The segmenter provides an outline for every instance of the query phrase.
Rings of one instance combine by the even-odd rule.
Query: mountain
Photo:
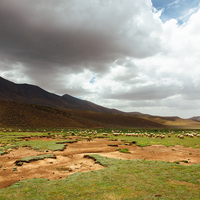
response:
[[[188,119],[191,120],[195,121],[200,122],[200,116],[196,116]]]
[[[151,115],[138,112],[128,112],[126,113],[132,115],[137,116],[151,116]]]
[[[15,127],[144,127],[158,128],[171,127],[200,127],[199,116],[188,120],[177,117],[166,117],[154,116],[137,112],[131,112],[127,113],[119,111],[120,110],[111,109],[83,100],[73,97],[67,94],[61,96],[48,92],[37,86],[26,84],[16,84],[1,77],[0,78],[0,126]]]
[[[108,113],[123,114],[123,112],[113,109],[106,108],[85,100],[78,99],[67,94],[61,96],[51,93],[48,92],[37,86],[26,84],[16,84],[1,77],[0,78],[0,101],[2,100],[11,101],[30,104],[36,104],[40,105],[53,107],[57,108],[61,108],[74,109],[91,111],[103,113]]]
[[[138,114],[140,115],[135,115],[136,117],[158,123],[171,128],[192,128],[196,129],[197,127],[199,130],[200,126],[200,121],[189,119],[183,119],[177,116],[165,117],[159,116],[155,116],[143,114]]]
[[[0,127],[9,128],[156,128],[164,128],[167,126],[145,119],[141,119],[137,117],[129,115],[116,114],[106,113],[101,113],[89,111],[71,109],[59,108],[48,107],[40,105],[31,104],[27,104],[10,101],[0,101]]]

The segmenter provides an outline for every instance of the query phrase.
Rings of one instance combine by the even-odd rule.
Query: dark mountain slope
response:
[[[57,127],[64,128],[70,127],[77,128],[99,128],[97,127],[118,128],[126,127],[135,128],[164,128],[165,126],[156,122],[153,122],[146,119],[142,119],[134,116],[128,115],[114,114],[100,113],[88,111],[63,109],[31,104],[25,104],[16,102],[6,101],[0,101],[0,127],[9,128],[59,128]]]
[[[35,104],[52,107],[59,108],[75,109],[86,110],[97,112],[106,113],[115,113],[122,114],[123,112],[113,109],[106,108],[102,106],[97,105],[88,101],[83,100],[79,99],[76,98],[66,94],[62,96],[57,95],[46,91],[37,86],[26,84],[16,84],[0,77],[0,100],[4,100],[18,102],[31,104]]]
[[[200,122],[200,116],[196,116],[188,119],[191,120],[195,121]]]
[[[138,116],[151,116],[151,115],[138,112],[127,112],[127,114]]]

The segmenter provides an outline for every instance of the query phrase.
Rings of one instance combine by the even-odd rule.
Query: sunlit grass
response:
[[[37,140],[33,140],[31,141],[24,141],[16,142],[15,145],[19,147],[21,146],[24,147],[30,147],[31,149],[40,150],[48,150],[57,151],[61,150],[61,151],[65,148],[66,144],[65,143],[60,144],[60,141],[49,141]]]
[[[0,190],[0,199],[17,199],[20,195],[20,199],[96,199],[155,199],[155,197],[159,197],[162,199],[199,199],[199,194],[200,185],[199,181],[200,177],[199,164],[190,166],[183,166],[167,162],[139,160],[124,160],[107,158],[96,155],[92,155],[97,160],[95,161],[107,167],[104,169],[92,172],[78,173],[72,175],[63,180],[48,181],[47,179],[36,179],[26,180],[16,183],[10,187]]]
[[[188,199],[200,199],[200,165],[185,166],[177,165],[181,160],[176,163],[162,162],[158,161],[136,160],[129,160],[111,159],[95,155],[91,155],[95,157],[97,163],[100,163],[106,167],[105,169],[92,172],[82,173],[77,173],[70,176],[63,180],[49,181],[46,179],[38,179],[24,180],[5,189],[0,189],[0,200],[7,199],[21,199],[128,199]],[[79,136],[79,130],[73,129],[67,130],[56,130],[52,129],[44,132],[36,130],[33,132],[12,132],[0,133],[0,154],[4,153],[9,149],[17,148],[22,146],[41,151],[52,150],[52,151],[63,150],[68,142],[73,140],[72,135]],[[153,145],[163,145],[167,146],[182,145],[186,147],[200,148],[200,138],[190,138],[186,137],[182,140],[174,136],[183,130],[177,130],[169,139],[167,136],[168,130],[161,130],[166,133],[165,139],[156,138],[140,137],[112,136],[112,129],[100,129],[96,135],[84,133],[79,139],[80,140],[91,138],[104,138],[108,140],[124,141],[121,143],[126,143],[135,144],[142,147]],[[55,139],[50,141],[36,140],[26,141],[22,140],[27,137],[35,137],[50,136]],[[158,135],[158,130],[147,130],[142,130],[143,134],[146,131],[149,133],[152,132]],[[118,130],[118,132],[128,132],[128,129]],[[102,132],[107,132],[109,136],[103,136]],[[56,140],[56,138],[63,138],[63,140]],[[132,132],[137,131],[132,129]],[[74,142],[78,140],[77,138]]]
[[[172,134],[170,138],[167,137],[169,130],[140,130],[141,133],[146,133],[144,132],[158,134],[158,132],[166,133],[165,139],[156,138],[140,137],[126,137],[125,135],[115,136],[111,133],[113,129],[98,129],[100,130],[87,129],[86,134],[84,129],[50,129],[44,131],[34,130],[36,132],[27,131],[29,132],[9,132],[3,133],[5,132],[0,132],[0,155],[4,154],[7,150],[11,148],[15,148],[20,146],[29,147],[33,149],[42,151],[47,150],[63,150],[65,147],[64,141],[59,143],[56,138],[64,139],[65,141],[70,138],[70,141],[74,139],[71,138],[74,135],[80,138],[75,140],[91,139],[97,138],[104,138],[109,140],[118,141],[122,141],[125,143],[133,143],[133,142],[137,145],[142,147],[154,145],[163,145],[168,146],[181,145],[187,147],[200,148],[200,138],[197,137],[193,138],[186,137],[183,139],[176,138],[175,135],[180,133],[184,130],[177,130]],[[28,141],[23,141],[24,138],[28,138],[31,137],[52,137],[55,141],[44,142],[40,140]],[[129,131],[128,129],[124,129],[120,130],[116,130],[114,131],[125,133]],[[99,133],[95,134],[89,134],[89,132],[95,133],[93,132],[96,131]],[[103,135],[104,132],[108,133],[108,137]],[[129,132],[136,132],[139,131],[134,129]],[[84,132],[80,137],[79,133],[80,131]]]

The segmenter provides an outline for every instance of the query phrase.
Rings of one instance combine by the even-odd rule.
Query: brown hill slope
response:
[[[146,119],[142,119],[134,116],[126,115],[102,113],[98,113],[89,111],[77,110],[62,109],[49,107],[38,105],[30,104],[26,104],[8,101],[0,101],[0,127],[21,128],[25,127],[34,128],[59,128],[57,127],[63,128],[72,127],[76,128],[80,127],[81,128],[95,128],[99,127],[112,128],[128,127],[137,128],[164,128],[165,126],[159,123],[151,121]]]
[[[172,117],[162,117],[158,116],[144,115],[140,115],[142,116],[137,116],[140,118],[150,120],[172,128],[200,128],[200,122],[191,120],[192,119],[183,119],[179,117],[176,116]]]
[[[188,119],[191,120],[195,121],[200,122],[200,116],[196,116]]]
[[[31,104],[35,104],[52,107],[59,108],[75,109],[86,110],[97,112],[106,113],[115,113],[122,114],[123,112],[113,109],[106,108],[102,106],[97,105],[91,102],[79,99],[78,99],[67,94],[61,96],[51,93],[48,92],[37,86],[26,84],[16,84],[1,77],[0,78],[0,100],[12,101],[17,102]]]

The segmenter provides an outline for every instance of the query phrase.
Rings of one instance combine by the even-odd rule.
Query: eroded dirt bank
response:
[[[139,147],[135,145],[130,146],[124,145],[120,145],[122,143],[119,141],[109,141],[105,139],[95,139],[89,142],[85,140],[76,142],[78,143],[69,144],[64,151],[56,151],[40,152],[30,149],[26,147],[21,147],[16,150],[12,150],[9,154],[5,154],[0,157],[0,163],[2,166],[0,169],[0,188],[4,188],[9,186],[16,182],[26,179],[39,178],[47,178],[50,180],[64,179],[71,174],[78,172],[82,172],[98,170],[105,167],[95,163],[92,159],[84,158],[84,155],[94,153],[111,158],[126,159],[140,159],[175,162],[183,160],[189,162],[187,163],[183,162],[179,164],[189,165],[193,164],[200,163],[200,149],[189,148],[185,148],[181,146],[170,147],[166,147],[161,145],[157,145],[146,147]],[[49,154],[52,153],[56,155],[56,159],[51,159],[47,158],[43,160],[40,160],[28,163],[25,163],[21,166],[16,166],[15,161],[22,158],[44,154]],[[131,154],[121,153],[115,150],[118,148],[128,148]],[[118,145],[118,147],[112,146],[107,146],[111,144]],[[46,142],[49,139],[45,139]]]

